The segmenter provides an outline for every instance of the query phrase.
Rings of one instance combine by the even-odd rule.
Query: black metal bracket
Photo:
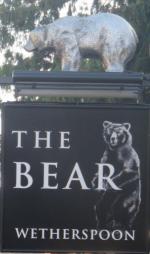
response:
[[[0,85],[3,86],[10,84],[14,85],[15,87],[16,96],[21,96],[25,95],[30,96],[49,96],[86,97],[109,98],[121,98],[119,99],[128,98],[132,98],[139,102],[144,102],[145,98],[150,92],[150,75],[146,75],[143,73],[126,72],[122,73],[115,73],[93,72],[55,72],[33,71],[15,71],[12,75],[11,79],[8,78],[0,79]]]

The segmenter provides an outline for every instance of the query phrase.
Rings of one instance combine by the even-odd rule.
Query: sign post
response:
[[[148,106],[138,105],[123,106],[107,105],[46,104],[38,103],[8,103],[3,105],[3,152],[2,175],[2,229],[1,247],[2,251],[26,252],[59,251],[108,251],[148,253],[149,215],[149,138],[150,110]]]

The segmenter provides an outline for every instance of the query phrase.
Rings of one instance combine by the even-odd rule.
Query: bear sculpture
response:
[[[128,229],[132,227],[138,213],[139,213],[141,200],[141,190],[140,167],[140,161],[137,153],[134,149],[132,145],[132,136],[130,132],[131,127],[130,123],[121,123],[123,124],[108,122],[110,121],[104,121],[103,126],[103,135],[104,141],[106,145],[106,149],[101,159],[101,163],[108,163],[113,165],[115,169],[115,173],[112,179],[115,184],[123,190],[118,191],[112,190],[108,184],[105,187],[106,191],[101,191],[99,194],[100,196],[94,208],[96,215],[97,224],[98,228],[109,228],[110,230],[117,229],[122,229],[120,230]],[[96,175],[91,184],[95,185],[97,179]]]
[[[127,62],[131,60],[136,50],[136,47],[138,42],[138,38],[134,29],[126,20],[119,16],[114,14],[108,13],[98,13],[97,15],[87,16],[88,17],[69,16],[59,19],[50,24],[39,27],[30,32],[28,41],[24,47],[27,51],[42,50],[46,49],[50,53],[54,52],[57,57],[61,60],[61,67],[63,71],[79,71],[82,57],[98,57],[102,62],[105,71],[110,72],[123,72]]]

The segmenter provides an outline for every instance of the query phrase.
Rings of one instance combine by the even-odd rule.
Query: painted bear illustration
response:
[[[103,121],[103,135],[104,141],[106,145],[106,149],[101,159],[101,163],[108,163],[114,165],[115,171],[113,178],[113,182],[122,190],[117,191],[110,188],[109,184],[106,185],[106,191],[100,192],[100,196],[96,205],[95,206],[96,217],[97,223],[98,228],[102,228],[107,226],[110,230],[117,229],[128,229],[132,227],[140,208],[141,198],[141,190],[140,167],[140,161],[137,153],[134,149],[132,145],[132,136],[130,132],[131,124],[129,123],[114,123],[107,121]],[[93,181],[93,185],[97,179],[96,175]]]

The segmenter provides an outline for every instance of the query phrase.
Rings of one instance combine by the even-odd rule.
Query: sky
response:
[[[14,96],[14,92],[13,89],[10,91],[6,91],[4,88],[3,90],[0,86],[0,100],[1,98],[2,102],[13,101],[15,100]]]

